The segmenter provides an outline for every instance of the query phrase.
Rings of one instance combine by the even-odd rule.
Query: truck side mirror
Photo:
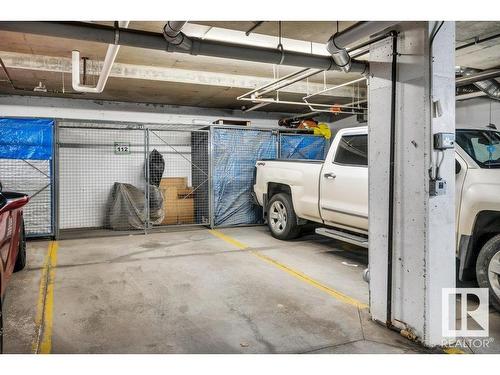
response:
[[[461,166],[459,162],[457,161],[459,160],[455,160],[455,173],[458,174],[459,174],[461,170]]]

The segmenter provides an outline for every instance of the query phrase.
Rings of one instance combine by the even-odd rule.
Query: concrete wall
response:
[[[474,99],[459,101],[456,104],[456,119],[457,127],[461,126],[474,127],[484,127],[490,123],[490,121],[500,129],[500,102],[486,98],[476,98]],[[491,109],[491,121],[490,118],[490,107]]]
[[[365,126],[368,124],[365,122],[358,122],[357,117],[357,116],[353,115],[355,116],[350,116],[334,122],[330,123],[330,127],[334,135],[338,130],[345,128],[360,126]]]

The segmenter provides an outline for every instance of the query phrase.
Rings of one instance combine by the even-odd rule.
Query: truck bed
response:
[[[260,159],[257,161],[265,161],[280,162],[295,163],[299,163],[318,164],[323,164],[324,162],[324,160],[320,160],[300,159]]]

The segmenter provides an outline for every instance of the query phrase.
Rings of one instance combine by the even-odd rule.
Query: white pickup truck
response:
[[[256,164],[255,198],[261,207],[273,237],[283,240],[293,239],[300,235],[302,225],[312,222],[321,224],[318,233],[366,247],[368,246],[368,197],[367,126],[340,130],[333,140],[325,160],[259,160]],[[500,132],[490,129],[456,129],[456,229],[457,255],[459,262],[459,279],[464,280],[476,278],[480,286],[490,288],[492,305],[500,311]]]

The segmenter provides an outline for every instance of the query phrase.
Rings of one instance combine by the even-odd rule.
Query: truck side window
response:
[[[343,136],[340,140],[339,144],[334,160],[335,163],[342,164],[362,166],[368,166],[367,155],[368,148],[367,141],[367,135],[350,135],[348,136]]]

